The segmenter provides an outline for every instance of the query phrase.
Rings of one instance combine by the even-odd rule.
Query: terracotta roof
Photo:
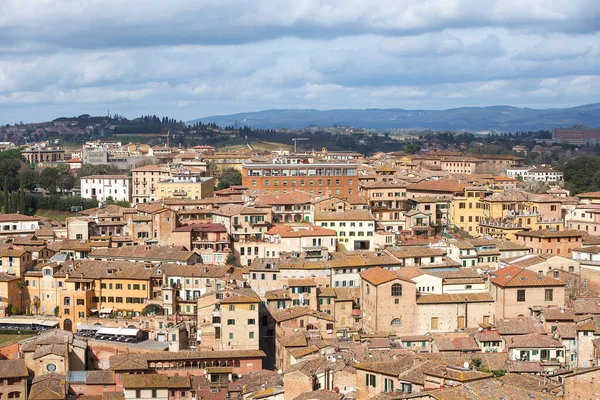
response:
[[[217,210],[213,210],[213,214],[218,215],[232,216],[237,215],[266,215],[267,212],[256,208],[250,207],[245,206],[237,204],[227,204],[222,206]]]
[[[86,385],[115,385],[115,377],[114,372],[107,370],[91,370],[87,372],[86,382],[85,380]]]
[[[460,386],[452,388],[445,388],[431,391],[427,393],[437,400],[503,400],[507,399],[516,400],[529,400],[534,399],[543,400],[556,399],[556,395],[529,391],[519,387],[509,386],[498,380],[491,379],[487,379],[479,382],[470,382]]]
[[[341,393],[332,391],[324,390],[318,390],[316,391],[306,392],[296,397],[292,400],[340,400],[345,396]]]
[[[33,381],[28,398],[32,400],[63,400],[66,398],[65,387],[66,377],[56,373],[45,374],[36,376]]]
[[[516,236],[520,236],[540,238],[552,238],[575,237],[583,237],[584,234],[580,231],[576,230],[568,230],[558,231],[554,229],[546,229],[542,230],[523,231],[515,233]]]
[[[336,237],[336,231],[331,229],[324,228],[316,225],[312,225],[302,224],[297,226],[287,225],[289,224],[281,225],[278,224],[271,227],[264,235],[278,235],[283,238],[309,237],[330,236]]]
[[[90,253],[90,259],[95,257],[100,258],[128,259],[151,260],[163,260],[168,261],[172,260],[181,261],[187,261],[196,254],[192,251],[185,251],[178,247],[144,246],[122,246],[124,247],[96,249]]]
[[[453,294],[423,294],[417,297],[416,304],[431,304],[454,303],[463,303],[468,302],[472,303],[479,302],[494,302],[493,296],[487,292],[485,293],[475,293]]]
[[[393,271],[386,270],[380,267],[375,267],[366,270],[360,273],[361,278],[376,286],[395,280],[400,280],[412,283],[415,283],[411,280],[403,277]]]
[[[91,176],[86,176],[79,179],[83,180],[94,179],[98,179],[105,180],[103,179],[116,180],[127,180],[129,179],[127,175],[89,175]]]
[[[273,318],[276,322],[280,322],[304,316],[311,316],[317,318],[323,319],[329,321],[335,321],[334,317],[328,314],[311,309],[307,307],[293,307],[288,309],[283,309],[273,310],[271,314]]]
[[[440,352],[445,351],[478,351],[480,350],[479,346],[472,337],[468,336],[449,336],[445,335],[443,336],[434,336],[433,341],[436,347]]]
[[[463,192],[466,186],[466,184],[449,181],[442,182],[438,181],[425,181],[414,184],[407,186],[407,191],[419,191],[442,192],[451,194]]]
[[[539,321],[522,319],[524,320],[516,320],[500,320],[496,321],[496,327],[501,335],[522,335],[534,333],[546,333],[543,324]]]
[[[27,221],[40,221],[40,218],[36,217],[27,216],[22,214],[0,214],[0,222],[6,222]]]
[[[28,377],[28,371],[26,367],[23,359],[17,359],[15,360],[0,360],[0,378],[7,378]]]
[[[565,308],[549,307],[547,308],[543,308],[542,311],[545,321],[575,321],[575,311],[571,308]]]
[[[169,380],[169,376],[161,374],[124,374],[123,377],[123,389],[137,389],[160,388],[168,388]]]
[[[565,283],[549,276],[540,274],[517,266],[509,266],[491,273],[495,277],[491,279],[492,283],[498,286],[505,287],[520,287],[543,286],[564,286]]]
[[[316,211],[314,217],[315,221],[375,221],[375,219],[369,210],[349,210],[347,211]]]
[[[419,246],[405,246],[395,249],[387,249],[386,251],[395,257],[401,259],[407,258],[422,257],[440,257],[446,255],[446,251],[442,250]]]
[[[354,365],[354,368],[365,371],[379,373],[385,375],[392,376],[396,377],[402,373],[412,368],[415,364],[414,355],[407,355],[403,356],[396,360],[392,360],[384,362],[373,362],[359,363]]]
[[[535,333],[533,334],[521,335],[513,337],[508,341],[507,346],[509,348],[560,348],[564,347],[560,342],[549,335],[539,334]]]

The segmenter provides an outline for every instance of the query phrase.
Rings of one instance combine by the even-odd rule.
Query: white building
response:
[[[369,210],[351,210],[347,211],[324,211],[315,213],[315,224],[325,228],[328,228],[336,231],[338,242],[345,245],[347,250],[374,250],[375,223],[375,219]]]
[[[104,202],[110,197],[115,201],[130,201],[130,185],[129,178],[124,175],[94,175],[81,178],[81,197],[85,199],[92,199]]]
[[[524,182],[532,182],[536,181],[541,182],[553,182],[557,183],[563,181],[563,173],[558,171],[553,170],[550,166],[543,166],[537,167],[523,167],[507,168],[506,172],[507,176],[516,179],[520,176]]]
[[[34,233],[39,227],[39,219],[40,218],[17,214],[0,214],[0,236],[10,235],[29,234]]]

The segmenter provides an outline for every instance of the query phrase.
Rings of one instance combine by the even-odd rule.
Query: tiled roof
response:
[[[539,321],[522,319],[524,320],[516,320],[500,320],[496,321],[496,327],[500,335],[522,335],[534,333],[546,333],[543,324]]]
[[[0,378],[7,379],[5,378],[28,377],[28,372],[23,359],[17,359],[15,360],[0,360]]]
[[[521,335],[513,337],[507,342],[507,347],[512,348],[562,348],[563,346],[560,342],[549,335],[546,335],[534,333],[534,334]]]
[[[417,297],[417,304],[432,304],[455,303],[463,303],[468,302],[472,303],[479,302],[494,302],[493,296],[487,292],[485,293],[475,293],[453,294],[423,294]]]
[[[296,397],[292,400],[340,400],[345,396],[341,393],[327,390],[318,390],[316,391],[306,392]]]
[[[402,280],[408,282],[414,283],[414,282],[401,276],[393,271],[386,270],[380,267],[375,267],[366,270],[360,273],[361,278],[376,286],[395,280]]]
[[[196,254],[192,251],[187,251],[183,250],[179,247],[144,246],[122,246],[124,247],[96,249],[90,253],[90,258],[112,258],[116,259],[163,260],[168,261],[172,260],[181,261],[186,261]]]
[[[291,307],[293,308],[274,310],[270,313],[276,322],[280,322],[304,316],[311,316],[317,318],[323,319],[329,321],[335,321],[334,317],[328,314],[311,309],[308,307]]]
[[[433,341],[438,351],[478,351],[481,350],[473,338],[469,336],[456,336],[440,335],[433,337]]]
[[[583,237],[583,233],[581,231],[573,230],[567,230],[559,231],[552,229],[545,229],[543,230],[539,230],[523,231],[515,233],[516,236],[520,236],[540,238],[554,238]]]
[[[375,219],[369,210],[349,210],[347,211],[316,211],[314,217],[315,221],[374,221]]]
[[[490,281],[497,286],[506,287],[520,287],[543,286],[565,286],[564,282],[553,278],[549,276],[540,274],[517,266],[509,266],[497,271],[492,272],[493,277]]]
[[[169,376],[162,374],[124,374],[123,377],[123,389],[137,389],[160,388],[168,388],[169,380]]]

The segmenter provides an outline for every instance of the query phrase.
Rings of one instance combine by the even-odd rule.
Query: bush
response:
[[[13,335],[18,333],[22,335],[36,334],[39,332],[34,330],[17,329],[13,330],[9,329],[0,329],[0,334],[9,335]]]
[[[18,306],[14,304],[11,307],[11,315],[16,315],[20,314],[20,310]]]
[[[12,308],[12,304],[10,303],[8,304],[7,305],[7,306],[5,310],[6,315],[9,316],[11,315]]]
[[[59,316],[59,306],[55,306],[54,310],[54,314],[55,316]]]

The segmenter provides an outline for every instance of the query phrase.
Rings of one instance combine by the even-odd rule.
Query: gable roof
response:
[[[366,270],[360,273],[361,278],[376,286],[395,280],[400,280],[411,283],[415,283],[415,282],[396,273],[398,271],[392,271],[386,270],[380,267],[375,267]]]
[[[511,287],[554,286],[564,286],[566,283],[548,276],[544,275],[516,266],[509,266],[491,273],[495,277],[490,280],[495,285],[506,288]]]

